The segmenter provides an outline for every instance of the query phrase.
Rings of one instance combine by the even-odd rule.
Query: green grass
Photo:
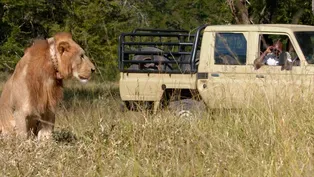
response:
[[[148,112],[119,112],[119,102],[118,87],[116,83],[98,83],[92,82],[86,85],[81,85],[76,82],[70,82],[66,84],[64,101],[59,106],[53,142],[38,142],[34,140],[21,140],[13,138],[0,138],[0,176],[120,176],[249,176],[312,176],[314,172],[314,118],[313,103],[300,100],[291,103],[287,101],[282,104],[267,105],[260,102],[247,109],[240,110],[219,110],[205,114],[201,118],[193,120],[184,120],[176,117],[168,111],[161,111],[156,116]]]

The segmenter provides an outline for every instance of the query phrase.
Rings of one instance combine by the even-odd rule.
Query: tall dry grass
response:
[[[65,98],[58,109],[54,141],[48,142],[38,142],[34,140],[21,140],[14,138],[8,139],[4,138],[0,139],[0,176],[156,176],[272,176],[313,176],[314,172],[314,117],[313,101],[299,99],[284,101],[279,104],[271,104],[257,101],[248,108],[235,110],[219,109],[200,114],[198,119],[186,120],[175,117],[172,113],[166,110],[154,115],[147,111],[133,112],[119,112],[119,102],[118,87],[116,83],[100,83],[93,82],[83,86],[71,81],[65,90]]]

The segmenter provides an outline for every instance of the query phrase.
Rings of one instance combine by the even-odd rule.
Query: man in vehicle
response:
[[[260,68],[262,66],[266,64],[267,65],[274,66],[278,65],[285,66],[281,69],[288,69],[289,71],[290,66],[289,68],[285,67],[290,64],[291,65],[293,61],[292,62],[291,55],[290,56],[289,52],[284,52],[282,51],[283,45],[281,41],[279,40],[277,40],[272,46],[268,46],[267,48],[262,54],[259,58],[255,59],[254,63],[254,67],[256,70]]]

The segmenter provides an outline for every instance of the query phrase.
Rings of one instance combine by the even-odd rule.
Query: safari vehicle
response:
[[[264,93],[267,99],[284,94],[300,92],[310,95],[314,76],[314,26],[283,24],[262,24],[258,25],[221,25],[213,26],[207,25],[201,26],[194,32],[179,30],[137,29],[132,32],[120,34],[119,44],[120,96],[128,109],[133,109],[137,104],[149,106],[156,112],[160,108],[169,107],[183,113],[189,112],[192,107],[201,107],[204,103],[208,108],[235,107],[250,106],[253,100],[257,98],[256,93]],[[283,44],[283,50],[290,53],[294,65],[289,69],[284,69],[282,62],[277,66],[265,65],[258,69],[254,68],[254,60],[259,57],[274,40],[280,40]]]

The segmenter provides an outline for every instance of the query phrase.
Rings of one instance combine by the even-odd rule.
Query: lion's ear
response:
[[[60,42],[57,48],[59,53],[62,55],[65,51],[69,51],[70,47],[70,44],[68,42],[62,41],[64,42]]]

